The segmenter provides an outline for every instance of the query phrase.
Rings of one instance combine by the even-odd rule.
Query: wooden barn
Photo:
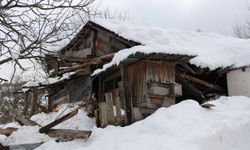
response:
[[[227,74],[231,67],[230,65],[226,67],[215,64],[220,67],[212,69],[205,65],[203,66],[191,61],[197,57],[201,64],[209,63],[206,61],[202,62],[202,58],[203,53],[191,53],[187,50],[178,51],[173,49],[181,49],[198,43],[194,38],[191,45],[188,39],[181,34],[176,39],[172,40],[177,45],[171,44],[171,41],[162,34],[158,28],[153,28],[146,31],[148,32],[142,32],[140,28],[131,28],[125,24],[119,24],[112,22],[111,25],[94,21],[88,21],[73,39],[56,55],[47,55],[44,60],[47,73],[50,75],[49,82],[41,83],[36,86],[45,88],[48,92],[48,96],[49,102],[47,107],[50,111],[59,104],[70,102],[83,102],[90,116],[96,117],[97,126],[104,127],[110,124],[117,125],[128,125],[134,122],[142,119],[151,114],[161,107],[167,107],[186,99],[194,99],[201,103],[217,96],[224,95],[228,95],[227,78]],[[213,35],[208,38],[203,35],[205,44],[198,44],[199,48],[203,46],[207,49],[207,44]],[[178,32],[171,30],[166,33],[167,37]],[[199,38],[201,33],[192,32],[193,35]],[[191,33],[185,31],[181,31],[189,37]],[[117,56],[122,50],[124,55]],[[123,30],[131,30],[128,34]],[[184,45],[182,48],[177,44]],[[148,41],[139,39],[148,39]],[[162,46],[157,47],[157,44]]]
[[[103,127],[108,124],[121,125],[126,125],[142,119],[151,114],[159,108],[162,107],[168,107],[175,104],[175,98],[182,95],[182,88],[180,84],[176,83],[175,75],[176,73],[176,64],[187,61],[192,58],[192,56],[180,55],[172,55],[157,53],[148,54],[136,53],[127,58],[118,66],[114,66],[98,74],[95,79],[99,86],[94,92],[98,93],[98,99],[97,97],[99,120],[100,126]]]

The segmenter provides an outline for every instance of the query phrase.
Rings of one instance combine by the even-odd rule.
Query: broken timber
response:
[[[16,145],[4,146],[0,144],[0,150],[32,150],[43,144],[45,142],[42,142],[38,143],[24,144]]]
[[[45,107],[40,104],[38,104],[38,107],[45,113],[50,113],[49,109]]]
[[[47,134],[51,137],[54,137],[62,139],[76,139],[74,138],[87,139],[89,137],[92,132],[93,131],[78,130],[62,129],[50,129]]]
[[[201,104],[201,107],[205,108],[210,109],[213,107],[215,107],[215,105],[213,104],[207,103],[203,103],[205,104]]]
[[[51,128],[63,122],[76,115],[78,111],[79,110],[74,110],[76,111],[73,111],[67,114],[62,117],[57,119],[51,123],[39,129],[39,132],[42,133],[48,133]]]
[[[15,122],[16,120],[19,124],[27,126],[37,126],[35,125],[41,126],[35,122],[24,117],[18,114],[14,115]]]
[[[188,75],[184,73],[183,72],[180,76],[184,79],[188,80],[189,81],[194,82],[198,84],[202,85],[206,87],[220,92],[224,90],[220,87],[220,86],[209,83],[200,79],[198,79],[194,77]]]

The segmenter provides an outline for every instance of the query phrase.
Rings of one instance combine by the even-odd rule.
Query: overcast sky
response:
[[[232,31],[232,26],[236,24],[236,22],[243,22],[246,18],[250,16],[250,11],[247,11],[247,1],[250,1],[250,0],[104,0],[102,5],[109,8],[113,11],[123,12],[127,12],[132,20],[139,20],[140,22],[144,22],[163,27],[169,27],[188,28],[195,29],[199,28],[204,31],[214,32],[218,32],[226,34],[230,34]]]

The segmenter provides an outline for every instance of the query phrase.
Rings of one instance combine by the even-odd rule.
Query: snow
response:
[[[0,143],[1,143],[5,140],[6,136],[2,135],[0,135]]]
[[[20,69],[20,68],[17,64],[16,69],[16,70],[14,78],[13,83],[17,82],[21,82],[34,81],[47,78],[47,76],[42,67],[39,63],[34,60],[29,60],[19,59],[18,61],[25,70]],[[0,73],[1,71],[0,78],[2,78],[8,80],[9,83],[11,79],[15,70],[14,67],[15,62],[13,60],[11,61],[1,65],[0,68]]]
[[[137,149],[150,150],[154,149],[165,150],[211,150],[209,149],[220,150],[224,149],[229,150],[249,150],[250,145],[249,141],[250,135],[250,99],[246,97],[239,97],[222,97],[215,101],[208,102],[217,106],[210,109],[203,108],[196,102],[192,100],[188,100],[172,106],[168,108],[161,108],[155,112],[155,113],[143,120],[126,127],[121,127],[109,126],[103,129],[99,128],[94,128],[91,136],[86,142],[78,140],[62,143],[58,143],[51,141],[45,143],[36,149],[37,150],[53,149],[56,150],[72,149],[77,150],[97,150],[101,149],[110,150],[118,150]]]
[[[137,149],[150,150],[154,149],[181,150],[183,149],[188,150],[220,150],[224,149],[229,150],[249,150],[250,145],[249,141],[250,135],[250,98],[239,96],[233,97],[222,97],[214,101],[208,102],[216,106],[210,109],[203,108],[195,101],[191,100],[187,100],[167,108],[160,108],[153,114],[145,119],[125,127],[109,126],[103,129],[101,128],[94,127],[94,120],[87,117],[85,111],[80,109],[78,114],[75,118],[71,118],[71,121],[61,125],[60,128],[79,129],[87,129],[92,130],[92,134],[88,140],[77,139],[69,142],[64,142],[58,143],[54,141],[55,139],[49,137],[45,134],[40,134],[38,131],[39,127],[37,126],[31,127],[23,126],[9,137],[0,136],[0,142],[5,145],[14,144],[36,143],[44,141],[45,143],[35,149],[37,150],[47,150],[51,149],[56,150],[66,150],[70,149],[75,150],[97,150],[101,149],[110,150],[118,150]],[[67,105],[65,104],[60,107],[57,112],[50,114],[45,114],[41,113],[31,117],[31,119],[43,125],[47,124],[60,115],[76,109],[78,105]]]
[[[93,118],[89,118],[85,110],[79,108],[78,104],[62,104],[59,108],[58,106],[58,111],[47,114],[45,113],[40,113],[32,116],[30,119],[38,123],[39,125],[44,126],[50,123],[59,117],[60,117],[74,110],[79,109],[77,115],[76,115],[64,122],[52,128],[55,129],[67,129],[88,130],[92,130],[95,125],[95,121]],[[3,127],[18,127],[19,129],[15,132],[12,133],[9,137],[1,136],[0,137],[0,142],[4,145],[16,145],[21,144],[36,143],[50,141],[54,141],[55,139],[54,138],[50,138],[48,135],[39,133],[39,126],[18,126],[17,123],[12,123],[7,125]]]
[[[95,120],[87,116],[87,112],[86,111],[82,109],[78,109],[78,111],[77,115],[76,115],[62,123],[52,128],[57,129],[69,129],[86,130],[92,130],[92,129],[95,125]],[[67,114],[68,113],[77,109],[78,107],[77,105],[69,104],[62,104],[58,109],[58,111],[57,112],[53,112],[49,114],[44,113],[40,113],[31,117],[31,121],[32,120],[38,123],[39,125],[44,126],[50,123],[59,117],[60,117]]]
[[[22,86],[24,87],[31,87],[43,85],[43,86],[46,85],[50,85],[56,83],[57,83],[64,80],[69,79],[71,75],[75,74],[75,72],[72,72],[68,73],[63,74],[63,76],[61,77],[53,77],[55,78],[47,77],[41,77],[34,80],[31,80],[27,82]]]
[[[39,126],[33,126],[35,127],[29,126],[24,126],[20,128],[15,132],[14,132],[1,143],[4,145],[16,145],[21,144],[36,143],[48,141],[53,139],[48,136],[49,135],[39,133]]]
[[[21,127],[19,123],[15,122],[11,122],[6,124],[0,125],[0,128],[20,128]]]
[[[190,30],[170,28],[163,28],[155,27],[151,25],[144,24],[125,21],[121,21],[104,19],[95,19],[90,21],[100,25],[124,38],[138,42],[142,44],[141,46],[137,46],[127,49],[122,50],[117,53],[111,63],[106,65],[104,68],[107,68],[113,65],[118,65],[119,63],[130,55],[136,52],[152,53],[153,52],[160,53],[158,52],[169,54],[197,55],[197,57],[191,59],[191,63],[197,66],[210,68],[212,70],[216,69],[220,67],[226,67],[230,66],[235,67],[247,66],[250,65],[250,59],[248,59],[250,56],[250,40],[243,39],[212,33],[199,32]],[[100,70],[93,74],[95,74],[101,71]]]

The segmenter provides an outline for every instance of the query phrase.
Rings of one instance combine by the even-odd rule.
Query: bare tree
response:
[[[240,24],[238,22],[236,26],[234,26],[233,31],[235,36],[239,38],[248,39],[250,38],[250,21],[246,21],[246,23]]]
[[[233,33],[236,37],[245,39],[249,39],[250,37],[250,19],[247,20],[243,23],[237,22],[235,26],[233,28]],[[250,11],[250,1],[248,1],[250,0],[246,1],[247,6],[249,11]]]
[[[43,55],[44,53],[55,52],[58,48],[62,41],[66,40],[72,36],[82,24],[76,23],[74,18],[78,16],[82,16],[89,17],[95,14],[95,10],[93,4],[94,0],[25,0],[0,0],[0,65],[13,60],[15,61],[15,66],[18,66],[22,69],[24,69],[18,60],[22,59],[35,59],[39,60]]]

